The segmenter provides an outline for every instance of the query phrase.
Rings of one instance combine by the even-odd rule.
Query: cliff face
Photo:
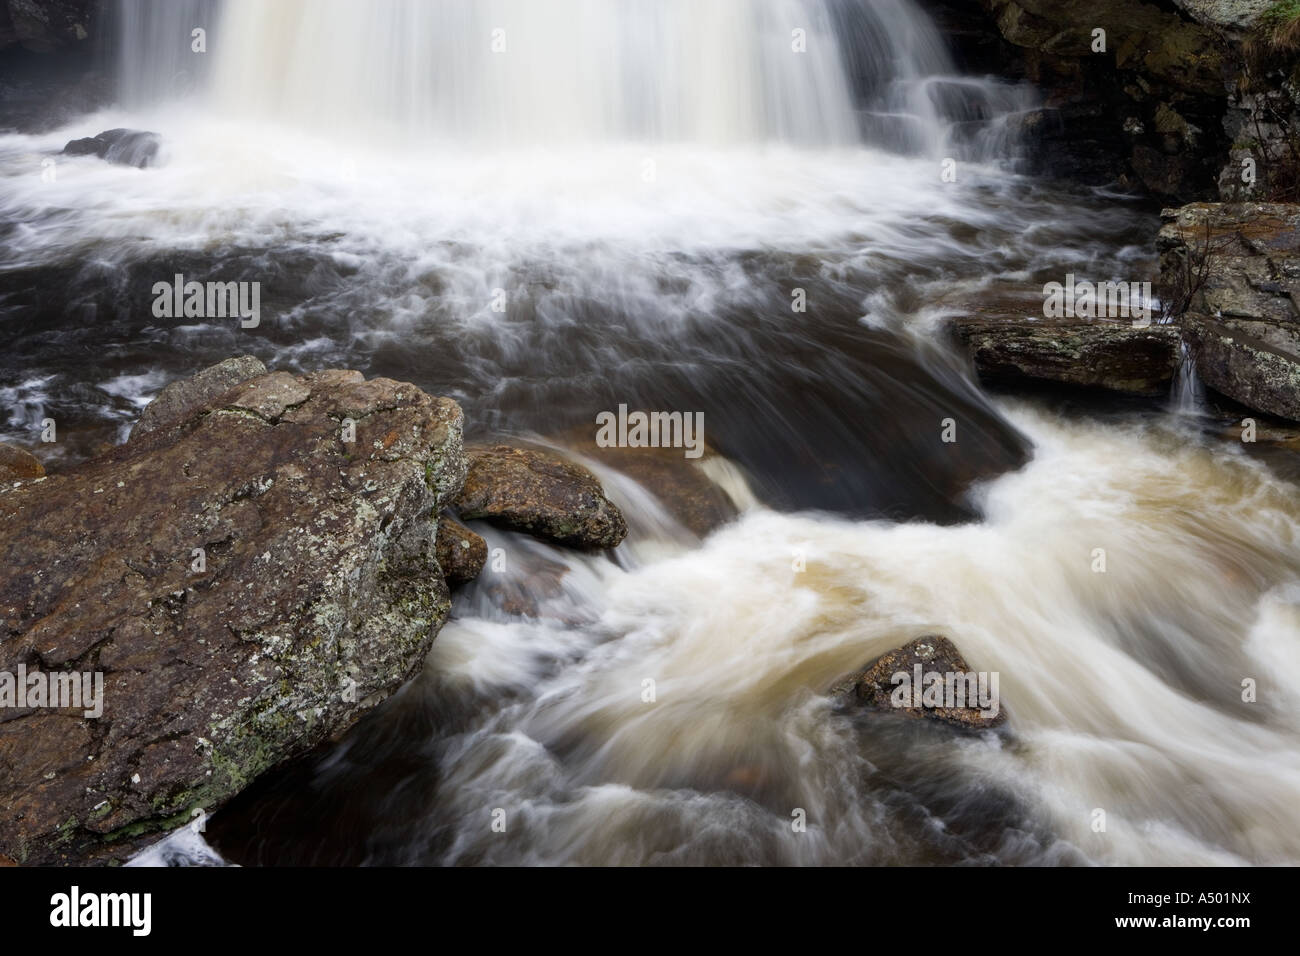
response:
[[[1023,126],[1038,171],[1093,184],[1120,181],[1164,199],[1183,202],[1211,198],[1242,198],[1256,185],[1249,199],[1275,195],[1291,177],[1295,160],[1286,147],[1287,125],[1295,123],[1300,94],[1295,58],[1271,54],[1264,38],[1275,14],[1272,0],[982,0],[976,5],[958,4],[953,0],[923,0],[944,27],[966,67],[1031,81],[1043,92],[1045,109],[1025,118]]]

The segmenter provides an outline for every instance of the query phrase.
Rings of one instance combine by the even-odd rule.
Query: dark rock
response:
[[[0,670],[103,674],[102,717],[85,718],[81,709],[5,709],[0,723],[0,852],[28,865],[120,861],[160,833],[217,808],[265,770],[334,737],[417,672],[450,608],[449,593],[434,559],[437,516],[459,489],[464,476],[461,411],[455,403],[388,379],[365,380],[356,372],[327,371],[293,378],[282,373],[254,378],[90,462],[40,481],[0,487]],[[343,442],[339,423],[346,416],[356,420],[356,442]]]
[[[1183,323],[1200,378],[1210,388],[1252,409],[1293,421],[1300,421],[1300,327],[1216,320],[1212,317],[1193,313],[1184,316]]]
[[[935,720],[965,728],[979,730],[999,726],[1007,720],[998,698],[991,674],[985,688],[993,697],[987,715],[980,709],[978,695],[972,702],[970,695],[979,693],[978,679],[973,687],[955,678],[951,685],[957,693],[941,702],[964,706],[913,706],[912,689],[921,694],[927,684],[926,674],[937,673],[946,679],[948,675],[969,675],[975,673],[947,637],[926,635],[875,659],[860,671],[836,684],[829,693],[845,703],[874,710],[898,712],[909,717]],[[915,684],[918,672],[922,676],[920,685]],[[894,675],[907,675],[906,683]]]
[[[259,360],[249,355],[227,359],[188,378],[168,383],[144,410],[130,434],[131,440],[188,414],[193,410],[218,397],[235,386],[249,379],[266,374],[266,366]]]
[[[1156,240],[1161,262],[1161,285],[1166,295],[1186,297],[1188,311],[1244,320],[1288,324],[1300,323],[1300,205],[1273,203],[1200,203],[1162,211],[1163,224]]]
[[[0,481],[14,481],[41,477],[45,475],[45,469],[39,460],[29,453],[17,447],[5,444],[0,444]]]
[[[91,36],[101,0],[6,0],[0,4],[0,50],[15,44],[32,53],[47,53],[64,50],[84,44]]]
[[[982,380],[990,383],[1012,385],[1033,381],[1103,389],[1141,396],[1166,395],[1178,368],[1180,357],[1180,330],[1166,324],[1143,327],[1101,321],[1064,323],[1045,320],[999,320],[978,318],[954,320],[953,328],[967,349]]]
[[[487,545],[483,538],[454,520],[445,516],[440,520],[436,540],[436,555],[444,578],[449,585],[454,586],[467,583],[478,577],[486,563],[487,555]]]
[[[616,506],[606,498],[599,482],[588,470],[550,451],[503,445],[467,449],[468,470],[463,489],[454,506],[462,520],[485,519],[503,527],[526,532],[563,545],[590,550],[615,548],[628,533],[625,520]]]
[[[76,156],[93,155],[112,163],[140,168],[146,168],[155,162],[162,139],[157,133],[124,129],[112,129],[95,136],[71,141],[64,147],[63,154]]]

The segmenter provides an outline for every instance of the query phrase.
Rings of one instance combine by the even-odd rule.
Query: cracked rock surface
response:
[[[298,376],[280,372],[258,375],[211,394],[226,373],[208,373],[199,399],[177,402],[124,445],[67,472],[0,488],[0,695],[5,673],[102,673],[102,716],[88,718],[83,707],[0,706],[0,853],[24,864],[117,862],[201,811],[210,813],[266,769],[336,736],[417,672],[449,610],[449,595],[434,554],[438,514],[459,492],[465,476],[461,409],[410,385],[336,369]]]

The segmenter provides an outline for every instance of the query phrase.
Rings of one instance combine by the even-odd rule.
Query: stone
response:
[[[970,730],[990,729],[1005,724],[1007,717],[997,697],[997,685],[992,674],[977,675],[974,686],[954,680],[953,688],[961,687],[961,694],[943,702],[951,705],[961,702],[964,706],[925,706],[897,705],[894,699],[912,700],[910,694],[898,691],[913,688],[918,673],[922,675],[921,688],[925,686],[925,675],[935,673],[945,676],[976,674],[949,639],[932,634],[916,639],[879,657],[854,674],[838,682],[829,692],[844,705],[869,710],[899,713],[911,718],[923,718]],[[982,713],[978,700],[971,701],[969,695],[986,691],[991,695],[991,705]],[[906,683],[895,675],[906,675]],[[980,685],[979,676],[986,678],[984,684]]]
[[[5,673],[33,672],[101,675],[102,713],[28,706],[0,711],[0,852],[25,865],[119,863],[164,832],[217,809],[266,770],[334,738],[418,672],[450,608],[450,595],[434,556],[439,515],[459,490],[465,474],[461,410],[452,400],[431,397],[412,385],[343,371],[293,377],[278,373],[253,378],[166,420],[106,454],[41,481],[0,486],[0,697]],[[354,443],[342,440],[341,419],[360,408]]]
[[[487,447],[477,447],[467,450],[468,468],[464,486],[453,507],[462,520],[484,519],[501,527],[526,532],[558,544],[588,550],[615,548],[627,535],[627,523],[618,508],[606,498],[598,479],[587,469],[551,451],[500,444]]]
[[[1146,327],[1135,327],[1130,324],[1098,321],[1069,323],[1043,320],[1017,319],[960,318],[953,321],[954,331],[968,352],[981,379],[991,384],[1012,385],[1034,382],[1102,389],[1131,395],[1155,397],[1167,394],[1179,366],[1181,333],[1175,326],[1154,324]]]
[[[445,517],[440,521],[436,541],[436,551],[438,563],[444,578],[450,586],[465,584],[479,576],[487,560],[487,545],[483,538],[451,518]]]
[[[161,138],[158,133],[120,128],[104,131],[95,136],[69,141],[62,154],[75,156],[94,155],[108,162],[120,165],[127,165],[142,169],[154,164],[161,144]]]
[[[162,425],[185,415],[243,382],[266,373],[267,369],[261,361],[251,356],[241,356],[228,359],[204,369],[193,376],[169,383],[145,409],[130,433],[132,439],[154,430]]]

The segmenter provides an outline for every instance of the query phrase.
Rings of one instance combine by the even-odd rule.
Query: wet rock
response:
[[[738,515],[735,503],[709,476],[703,465],[715,454],[706,448],[699,459],[687,459],[680,448],[601,447],[596,444],[593,429],[582,427],[561,435],[557,441],[579,454],[630,477],[656,498],[667,512],[695,535],[702,538]]]
[[[39,460],[25,450],[6,444],[0,444],[0,481],[14,481],[42,477],[45,473],[45,469]]]
[[[1245,202],[1237,203],[1197,203],[1165,211],[1159,237],[1162,294],[1187,308],[1181,321],[1200,376],[1208,387],[1254,410],[1292,420],[1300,420],[1300,206],[1291,204]]]
[[[76,156],[93,155],[115,164],[145,168],[153,164],[156,159],[162,139],[157,133],[119,128],[102,132],[95,136],[71,141],[64,147],[63,154]]]
[[[131,439],[148,433],[167,423],[186,415],[203,404],[218,397],[235,386],[249,379],[266,374],[266,368],[260,360],[250,356],[242,356],[228,359],[204,369],[191,377],[169,383],[144,410],[130,434]]]
[[[487,545],[483,538],[451,518],[445,517],[440,520],[436,540],[436,556],[445,580],[451,586],[467,583],[477,578],[486,563],[487,555]]]
[[[1183,319],[1198,374],[1207,386],[1249,408],[1293,421],[1300,421],[1300,327],[1282,327],[1268,323],[1249,323],[1217,320],[1210,316],[1190,314]]]
[[[1228,203],[1201,202],[1162,211],[1163,224],[1156,240],[1160,256],[1162,289],[1184,294],[1188,311],[1235,319],[1275,323],[1300,323],[1300,205],[1256,202]]]
[[[1185,201],[1212,194],[1229,143],[1221,124],[1228,96],[1226,79],[1240,63],[1239,51],[1212,25],[1197,22],[1175,10],[1139,0],[981,0],[992,30],[1000,34],[1012,47],[995,71],[1034,83],[1043,94],[1047,114],[1021,125],[1026,137],[1028,167],[1038,173],[1060,175],[1091,184],[1114,182]],[[1094,50],[1096,28],[1105,29],[1105,50]]]
[[[836,684],[829,693],[848,705],[875,710],[899,712],[909,717],[935,720],[967,729],[980,730],[999,726],[1006,722],[1006,715],[997,699],[996,686],[989,674],[982,686],[978,677],[963,681],[954,675],[976,675],[951,641],[944,637],[932,635],[919,638],[878,658],[853,675]],[[928,674],[938,674],[945,690],[953,688],[946,696],[940,691],[937,706],[926,702],[925,689],[932,683]],[[982,691],[986,694],[987,710],[981,710],[979,695]]]
[[[529,533],[562,545],[591,550],[615,548],[627,534],[626,522],[618,508],[606,498],[598,480],[590,471],[552,452],[501,444],[467,450],[468,468],[464,486],[453,507],[464,520],[485,519],[500,526]]]
[[[954,320],[953,329],[967,350],[982,380],[1001,385],[1040,382],[1095,388],[1141,396],[1166,395],[1178,368],[1180,353],[1180,333],[1174,326],[1154,325],[1143,327],[1101,321],[1064,323],[1041,320],[1006,320],[974,318]]]
[[[434,558],[437,516],[459,489],[464,476],[461,411],[455,403],[388,379],[362,381],[357,373],[331,372],[300,376],[268,375],[250,379],[91,461],[38,483],[0,486],[0,675],[34,671],[102,675],[101,717],[86,717],[84,709],[5,708],[0,724],[0,852],[28,865],[119,861],[161,833],[217,808],[265,770],[334,737],[417,673],[450,607],[449,593]],[[354,443],[343,441],[340,419],[359,409]]]

